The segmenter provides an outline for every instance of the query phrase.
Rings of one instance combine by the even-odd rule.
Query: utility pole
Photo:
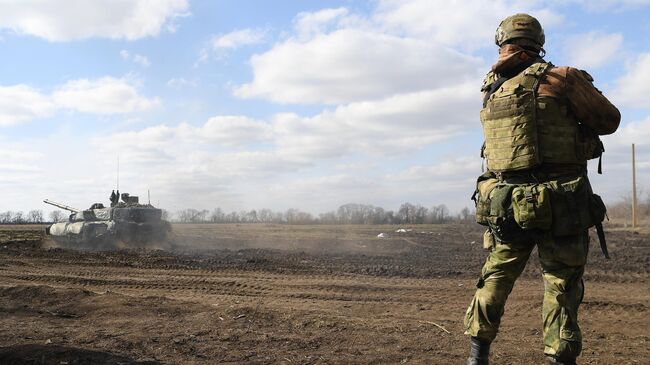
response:
[[[632,228],[635,229],[637,225],[637,203],[636,186],[636,182],[635,159],[635,145],[633,142],[632,147]]]

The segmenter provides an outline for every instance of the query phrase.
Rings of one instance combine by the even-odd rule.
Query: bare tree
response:
[[[43,218],[43,211],[41,210],[32,210],[28,212],[27,217],[27,221],[33,223],[42,223],[44,219]]]
[[[335,212],[331,211],[332,212],[320,213],[319,215],[319,219],[321,224],[333,224],[337,223],[338,218]]]
[[[6,211],[2,213],[0,213],[0,223],[5,224],[12,223],[13,219],[13,214],[15,214],[11,211]]]
[[[290,224],[296,223],[297,217],[299,212],[298,210],[294,208],[290,208],[284,214],[286,222]]]
[[[449,210],[446,205],[442,204],[437,206],[433,206],[430,211],[430,215],[432,223],[437,223],[439,224],[444,223],[448,220],[449,216]]]
[[[238,214],[236,214],[238,213],[233,211],[227,216],[226,221],[230,223],[236,223],[240,222],[240,218]]]
[[[269,223],[273,222],[274,213],[269,209],[260,209],[258,216],[259,221],[265,223]]]
[[[221,209],[222,208],[216,207],[218,208],[214,209],[210,215],[210,221],[214,223],[224,223],[225,219],[225,215]]]
[[[425,223],[425,221],[428,215],[428,209],[418,204],[418,205],[415,206],[413,214],[413,222],[410,223],[421,224]]]
[[[253,223],[326,224],[397,224],[404,223],[408,224],[443,223],[450,221],[449,209],[443,204],[435,206],[429,209],[419,204],[415,205],[407,202],[402,204],[397,212],[387,211],[383,208],[371,205],[351,203],[342,205],[336,210],[320,214],[316,217],[309,213],[293,208],[289,209],[284,212],[275,212],[269,209],[235,211],[227,213],[220,208],[216,208],[210,212],[208,210],[186,209],[176,212],[175,217],[178,222],[189,223],[203,223],[207,222],[218,223]],[[468,208],[464,208],[461,212],[454,216],[453,220],[464,221],[470,221],[473,214]],[[0,214],[0,223],[4,215]],[[16,214],[11,212],[11,218]]]
[[[397,213],[397,217],[401,222],[402,223],[414,223],[416,214],[416,206],[410,203],[403,203],[400,207]]]
[[[21,211],[16,211],[18,212],[14,212],[12,223],[17,224],[21,224],[25,223],[24,213]]]
[[[460,214],[460,218],[463,222],[467,222],[470,221],[471,217],[470,218],[471,214],[470,211],[468,207],[464,207],[461,211]]]
[[[258,215],[256,210],[252,210],[246,213],[246,222],[253,223],[255,223],[259,222]]]
[[[65,215],[62,211],[58,210],[55,210],[50,212],[49,217],[50,221],[55,223],[64,220],[65,216]]]
[[[170,221],[172,218],[172,213],[165,209],[162,209],[161,214],[161,219],[163,220]]]

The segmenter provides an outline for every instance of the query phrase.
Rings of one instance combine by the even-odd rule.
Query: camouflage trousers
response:
[[[544,287],[543,313],[544,351],[546,355],[554,357],[559,360],[573,360],[580,354],[582,346],[581,332],[578,323],[578,307],[582,301],[584,290],[582,278],[588,253],[589,237],[587,232],[575,236],[553,237],[548,233],[519,230],[508,237],[497,237],[490,253],[482,269],[481,276],[477,285],[477,290],[465,316],[465,334],[487,341],[492,341],[496,336],[507,299],[516,280],[522,272],[533,249],[537,244],[543,275]]]

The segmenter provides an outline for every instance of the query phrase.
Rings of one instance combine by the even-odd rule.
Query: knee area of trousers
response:
[[[486,287],[479,289],[476,293],[476,299],[481,305],[486,306],[504,304],[508,294],[506,291],[502,290],[492,287]]]

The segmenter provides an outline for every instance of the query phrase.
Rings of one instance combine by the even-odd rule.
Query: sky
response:
[[[0,210],[50,210],[41,200],[49,199],[84,209],[94,202],[107,202],[112,189],[119,188],[146,201],[148,191],[153,204],[173,212],[185,208],[235,210],[296,208],[313,213],[334,210],[345,203],[363,203],[396,210],[404,201],[429,207],[444,203],[454,212],[473,204],[469,199],[483,164],[478,153],[482,142],[479,114],[481,81],[498,54],[493,35],[502,18],[523,11],[536,16],[545,28],[547,61],[588,70],[597,86],[622,112],[622,125],[616,133],[604,138],[603,176],[595,174],[595,164],[589,164],[594,190],[610,203],[631,193],[631,142],[637,147],[637,180],[642,192],[650,189],[650,47],[650,0],[565,0],[561,1],[473,0],[272,1],[144,0],[65,0],[0,0],[0,182]]]

